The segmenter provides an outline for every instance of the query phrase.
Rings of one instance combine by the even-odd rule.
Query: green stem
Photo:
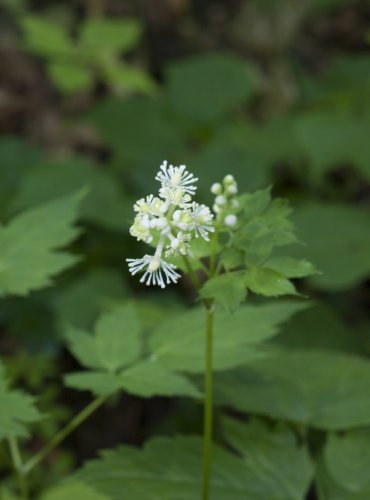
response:
[[[37,465],[60,443],[73,431],[95,411],[100,406],[105,402],[108,396],[100,396],[95,399],[73,418],[66,426],[53,436],[53,437],[43,448],[26,463],[22,466],[23,474],[27,474]]]
[[[320,480],[316,474],[316,477],[314,481],[314,486],[317,499],[318,500],[325,500],[326,496],[322,487]]]
[[[217,227],[216,229],[212,236],[211,243],[211,252],[210,256],[209,273],[209,278],[213,277],[216,271],[216,267],[217,247],[218,237],[219,231]]]
[[[17,439],[13,436],[8,438],[8,442],[11,456],[14,468],[17,475],[19,487],[20,492],[23,500],[29,500],[28,487],[26,477],[23,469],[21,456],[18,444]]]
[[[212,368],[213,334],[214,309],[212,304],[211,306],[206,308],[206,338],[205,361],[205,376],[204,383],[205,387],[204,414],[204,446],[203,467],[202,500],[209,500],[209,494],[210,471],[211,459],[213,426],[213,383]]]
[[[184,254],[183,258],[186,268],[194,285],[198,292],[200,290],[201,286],[202,286],[198,276],[194,270],[187,256],[185,255]]]

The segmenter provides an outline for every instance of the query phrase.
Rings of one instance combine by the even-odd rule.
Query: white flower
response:
[[[214,231],[212,224],[213,215],[208,207],[192,201],[192,196],[196,190],[195,182],[199,180],[186,170],[185,165],[175,166],[169,166],[165,160],[156,176],[156,180],[160,180],[159,198],[150,195],[137,201],[134,206],[136,214],[133,224],[130,229],[130,234],[140,240],[151,243],[155,236],[158,240],[154,255],[146,255],[140,259],[127,259],[130,273],[134,275],[139,272],[144,271],[140,281],[150,285],[158,285],[163,288],[170,283],[176,283],[180,276],[176,271],[175,266],[162,259],[163,252],[166,257],[181,255],[187,255],[190,251],[191,238],[201,236],[208,241],[208,233]]]
[[[187,193],[190,195],[194,195],[196,191],[196,187],[194,184],[199,180],[196,178],[192,174],[187,171],[185,165],[175,166],[171,165],[167,167],[167,161],[164,161],[160,168],[160,170],[157,174],[155,179],[162,183],[162,188],[166,188],[170,190],[176,190],[181,187],[183,194]]]
[[[192,221],[191,212],[188,210],[176,210],[173,215],[173,222],[176,227],[183,231],[187,231],[191,230],[192,225]]]
[[[189,241],[191,240],[191,234],[185,234],[180,230],[176,237],[170,235],[170,244],[165,248],[167,248],[166,252],[166,256],[175,255],[187,255]]]
[[[147,242],[145,243],[149,243],[154,239],[149,229],[151,224],[148,214],[138,215],[135,217],[134,224],[130,228],[130,234],[135,237],[136,237],[139,242],[141,240]]]
[[[141,283],[145,282],[147,286],[152,285],[158,285],[162,288],[165,288],[166,284],[177,283],[177,281],[180,276],[175,270],[175,266],[164,261],[160,256],[154,255],[146,255],[140,259],[127,259],[130,273],[133,275],[146,268],[144,273],[140,280]]]
[[[224,224],[231,227],[235,225],[237,222],[237,216],[233,214],[230,214],[226,216],[224,220]]]
[[[192,224],[192,228],[195,232],[196,237],[200,234],[205,240],[209,241],[208,232],[213,232],[215,228],[211,225],[212,223],[213,215],[208,207],[202,204],[201,205],[193,201],[191,214]]]

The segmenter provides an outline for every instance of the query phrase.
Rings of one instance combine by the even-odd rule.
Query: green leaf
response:
[[[184,396],[199,397],[200,393],[196,388],[186,377],[169,370],[155,362],[144,361],[122,372],[121,376],[121,386],[129,392],[143,397],[164,396]]]
[[[281,274],[271,269],[263,267],[261,268],[252,268],[247,270],[244,275],[244,283],[254,293],[269,297],[274,297],[284,295],[296,295],[297,293],[293,284]]]
[[[41,496],[40,500],[69,500],[73,499],[84,500],[108,500],[108,497],[102,494],[97,492],[87,485],[81,482],[68,480],[58,485],[53,487],[49,489]]]
[[[286,425],[280,423],[274,426],[272,430],[268,431],[268,425],[256,420],[247,425],[230,418],[222,418],[222,426],[226,440],[240,455],[247,468],[244,480],[248,480],[246,476],[249,472],[251,483],[253,479],[255,473],[264,485],[266,499],[270,498],[266,492],[269,491],[272,499],[275,494],[282,499],[303,499],[309,488],[313,470],[308,450],[298,445],[296,437]],[[259,493],[255,491],[256,499]],[[279,473],[274,473],[275,469]]]
[[[300,278],[315,274],[319,274],[318,273],[313,264],[308,261],[304,259],[296,259],[289,257],[273,257],[268,260],[264,263],[264,267],[274,271],[288,278]]]
[[[95,338],[91,334],[73,327],[69,327],[65,334],[69,349],[75,357],[84,367],[93,369],[98,368],[98,369],[103,367],[102,363],[99,357]]]
[[[104,395],[111,395],[118,391],[121,387],[119,376],[113,373],[100,372],[94,371],[85,372],[71,373],[64,376],[64,381],[67,386],[80,390],[89,391],[98,396]]]
[[[193,384],[185,377],[157,363],[153,356],[149,359],[140,358],[141,350],[140,325],[134,308],[131,304],[115,308],[112,312],[103,314],[97,322],[94,331],[94,336],[75,329],[70,329],[66,334],[70,349],[82,365],[93,370],[89,371],[69,374],[65,377],[65,382],[68,386],[83,390],[88,390],[97,395],[112,394],[121,389],[143,397],[162,396],[186,396],[199,397],[199,392]]]
[[[370,147],[368,139],[368,133],[370,121],[370,115],[367,114],[336,110],[320,113],[317,112],[302,116],[297,122],[297,132],[298,138],[301,142],[304,151],[312,163],[314,176],[320,176],[334,166],[349,163],[357,167],[370,179]],[[368,80],[366,84],[368,89]]]
[[[42,151],[36,147],[25,142],[16,137],[10,136],[3,136],[0,140],[0,163],[5,166],[0,169],[0,211],[2,215],[9,205],[13,200],[22,181],[28,170],[43,161]]]
[[[253,305],[244,306],[232,314],[220,311],[216,309],[214,325],[214,353],[213,366],[214,370],[223,370],[266,355],[266,347],[261,343],[279,333],[279,326],[291,316],[308,305],[305,304],[285,301],[281,301],[279,304]],[[202,373],[204,369],[204,352],[205,314],[203,310],[196,309],[162,323],[152,334],[149,340],[149,345],[152,357],[165,367],[190,373]]]
[[[214,299],[216,304],[218,304],[227,311],[231,312],[237,309],[240,303],[244,301],[246,294],[245,279],[242,273],[231,273],[229,274],[225,274],[214,277],[207,281],[200,291],[200,296],[204,298],[209,298]]]
[[[195,120],[207,122],[216,120],[222,116],[229,113],[249,100],[255,92],[255,85],[254,76],[251,69],[243,60],[231,55],[208,55],[196,56],[172,65],[168,73],[168,88],[171,104],[178,114]]]
[[[215,132],[214,137],[203,146],[195,156],[191,158],[191,171],[200,173],[198,184],[200,189],[208,194],[211,182],[217,182],[228,174],[233,173],[238,183],[239,190],[248,189],[256,189],[267,184],[269,179],[268,170],[268,165],[257,157],[246,147],[244,143],[237,141],[233,136],[231,131],[229,132],[223,128]]]
[[[134,92],[141,92],[150,95],[154,93],[156,89],[155,83],[151,78],[148,72],[147,72],[142,69],[124,63],[120,61],[119,63],[110,65],[104,68],[104,78],[119,92],[125,92],[129,91]]]
[[[249,425],[227,422],[227,437],[234,443],[238,437],[237,448],[239,455],[234,455],[214,443],[210,478],[210,499],[215,500],[302,500],[306,494],[312,474],[312,468],[306,451],[297,445],[291,431],[282,427],[271,433],[264,427],[257,424]],[[201,495],[201,478],[203,442],[201,438],[188,436],[178,436],[174,438],[154,438],[141,450],[124,446],[114,451],[104,452],[103,458],[87,463],[77,476],[89,485],[116,500],[131,500],[135,499],[160,500],[193,500]],[[249,446],[257,452],[249,454]]]
[[[345,352],[348,354],[360,354],[364,352],[364,347],[362,344],[362,339],[357,331],[355,336],[352,330],[335,310],[324,303],[318,303],[309,309],[301,311],[285,323],[280,334],[271,341],[285,348],[283,349],[316,349]],[[367,338],[366,334],[365,343]]]
[[[360,429],[343,435],[329,434],[324,451],[324,461],[326,470],[333,481],[347,492],[348,498],[352,498],[350,495],[357,499],[357,495],[362,495],[364,499],[370,497],[370,479],[368,474],[370,462],[370,429]]]
[[[85,90],[92,86],[93,80],[93,75],[91,71],[80,64],[73,64],[73,62],[65,62],[53,61],[48,64],[48,72],[51,79],[59,90],[67,94]]]
[[[296,238],[293,231],[293,225],[289,218],[291,211],[287,200],[277,198],[271,201],[270,187],[256,192],[243,195],[239,199],[242,212],[238,214],[238,228],[231,241],[232,245],[244,252],[247,266],[254,267],[262,265],[271,254],[274,248],[290,244],[296,242]]]
[[[60,289],[58,289],[53,302],[57,316],[59,329],[63,332],[71,326],[84,329],[91,329],[94,322],[101,313],[126,296],[128,292],[128,287],[122,277],[114,269],[94,267],[94,268],[70,281],[67,285]]]
[[[8,294],[25,295],[30,291],[50,285],[52,276],[71,266],[78,260],[76,256],[56,250],[72,241],[79,232],[73,225],[77,213],[77,209],[82,193],[56,200],[26,211],[17,216],[5,227],[0,227],[0,294]]]
[[[104,141],[119,158],[120,169],[125,165],[141,166],[135,178],[140,185],[150,190],[154,188],[153,165],[160,165],[163,161],[163,151],[170,158],[178,158],[185,149],[185,140],[181,132],[174,123],[169,120],[163,102],[159,99],[140,98],[123,99],[110,98],[100,102],[92,111],[91,117],[98,129]],[[129,123],[130,127],[122,127],[122,123]],[[131,170],[130,175],[136,174]],[[150,171],[150,175],[143,174]]]
[[[298,351],[279,352],[264,359],[226,373],[218,374],[215,381],[215,398],[218,404],[229,405],[239,410],[268,416],[274,418],[286,420],[324,430],[341,430],[370,424],[370,400],[368,396],[368,389],[370,382],[370,363],[361,357],[321,351]]]
[[[128,226],[128,212],[132,207],[130,202],[125,199],[124,192],[120,189],[118,181],[109,168],[101,168],[97,165],[81,157],[72,157],[60,161],[46,162],[44,161],[24,174],[18,194],[13,204],[13,208],[17,209],[32,206],[77,191],[85,186],[89,186],[89,196],[82,200],[80,211],[81,217],[96,224],[115,230],[126,230]]]
[[[126,17],[124,19],[104,18],[91,18],[86,20],[82,25],[80,33],[80,40],[83,50],[87,50],[93,56],[128,51],[136,46],[142,33],[142,23],[138,20],[134,18],[130,19]]]
[[[141,329],[139,321],[135,309],[131,304],[115,308],[112,312],[103,314],[95,326],[95,334],[97,354],[102,366],[109,371],[113,372],[124,366],[133,362],[140,356],[141,348],[141,341],[140,337]]]
[[[0,405],[1,409],[0,416],[0,440],[10,436],[27,437],[28,435],[26,424],[39,421],[42,417],[34,404],[34,398],[20,391],[10,390],[6,381],[3,366],[0,361]]]
[[[313,262],[322,273],[309,279],[313,284],[321,288],[335,291],[352,287],[368,277],[370,273],[370,217],[368,212],[362,209],[337,204],[319,203],[309,203],[296,209],[293,216],[298,238],[308,244],[289,248],[289,253],[296,258],[304,257]]]
[[[59,26],[53,23],[48,20],[38,16],[27,15],[20,19],[21,26],[24,33],[26,47],[33,52],[40,55],[53,58],[57,56],[70,57],[73,55],[75,49],[66,31]]]
[[[126,297],[128,290],[128,286],[122,278],[117,274],[116,270],[105,268],[94,267],[93,269],[77,276],[65,286],[57,290],[53,301],[53,305],[57,318],[59,330],[63,333],[71,327],[86,329],[91,330],[94,323],[100,314],[109,309],[114,304]]]

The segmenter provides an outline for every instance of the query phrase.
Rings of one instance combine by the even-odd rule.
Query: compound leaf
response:
[[[0,406],[1,410],[0,415],[0,440],[10,436],[28,437],[28,431],[25,424],[37,421],[41,419],[41,415],[34,404],[34,400],[31,396],[27,395],[20,391],[16,390],[11,390],[8,388],[8,384],[5,378],[4,369],[0,361]]]
[[[77,217],[77,208],[83,192],[79,194],[55,200],[38,207],[27,210],[18,215],[5,227],[0,227],[0,295],[8,294],[25,295],[29,292],[52,284],[52,276],[73,265],[78,259],[77,257],[57,249],[70,243],[79,232],[72,224]]]

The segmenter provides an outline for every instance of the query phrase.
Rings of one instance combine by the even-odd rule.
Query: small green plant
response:
[[[121,19],[95,18],[88,19],[82,23],[75,38],[71,36],[67,29],[43,18],[35,15],[28,15],[21,18],[20,22],[23,33],[25,49],[45,59],[46,65],[50,78],[61,92],[68,94],[90,89],[97,77],[107,83],[115,92],[122,93],[137,91],[151,94],[155,89],[154,82],[144,70],[124,61],[121,56],[136,47],[142,33],[142,27],[139,21],[135,19]]]
[[[308,276],[316,271],[306,260],[296,260],[275,252],[279,247],[295,242],[292,223],[288,219],[290,209],[284,200],[271,198],[271,188],[239,196],[237,183],[232,175],[227,175],[221,183],[214,183],[210,189],[215,197],[212,212],[210,208],[193,200],[197,179],[182,165],[178,167],[163,163],[156,177],[160,183],[159,196],[150,195],[137,201],[134,206],[136,216],[129,233],[154,249],[139,259],[127,259],[131,275],[142,274],[139,282],[164,288],[179,281],[181,269],[188,274],[203,306],[169,318],[145,335],[137,307],[132,303],[119,304],[101,315],[91,332],[71,327],[65,333],[66,345],[85,370],[65,375],[64,383],[75,390],[90,391],[94,396],[91,402],[69,421],[39,451],[24,461],[18,442],[29,435],[29,424],[46,417],[37,410],[34,399],[10,388],[2,368],[0,372],[0,400],[4,410],[0,416],[0,440],[6,438],[22,498],[30,499],[28,476],[66,437],[112,396],[124,390],[142,397],[161,396],[186,397],[204,405],[204,429],[202,446],[198,438],[181,436],[174,440],[154,439],[142,453],[139,462],[131,451],[119,449],[98,462],[90,464],[66,483],[65,498],[76,488],[84,488],[106,498],[154,497],[160,493],[163,499],[177,498],[179,487],[185,498],[221,499],[228,490],[228,498],[247,498],[255,488],[264,490],[268,498],[281,498],[257,464],[252,467],[242,457],[258,446],[258,437],[269,436],[269,443],[263,453],[273,468],[280,467],[281,457],[277,456],[276,443],[283,439],[301,474],[294,487],[302,493],[307,489],[312,473],[308,451],[297,446],[288,427],[282,425],[271,432],[261,423],[256,422],[248,427],[229,418],[220,420],[226,440],[239,451],[239,457],[212,443],[214,434],[214,411],[222,394],[217,394],[217,386],[222,387],[222,379],[214,385],[214,376],[266,357],[270,353],[266,341],[277,335],[279,324],[304,307],[302,302],[283,301],[279,304],[244,304],[248,290],[266,297],[298,294],[290,278]],[[72,226],[80,195],[59,200],[21,214],[0,232],[0,282],[3,293],[21,294],[46,285],[49,277],[74,262],[72,257],[54,250],[67,243],[76,233]],[[110,471],[118,469],[146,475],[163,475],[163,486],[127,479],[118,472],[112,480]],[[166,467],[168,451],[172,449],[170,470]],[[225,470],[223,478],[215,477],[215,470]],[[58,216],[58,226],[49,225],[54,216]],[[21,278],[16,272],[21,261],[23,270]],[[18,250],[33,245],[33,252]],[[282,472],[281,491],[285,488]],[[171,469],[177,480],[171,480]],[[179,475],[185,479],[178,484]]]

